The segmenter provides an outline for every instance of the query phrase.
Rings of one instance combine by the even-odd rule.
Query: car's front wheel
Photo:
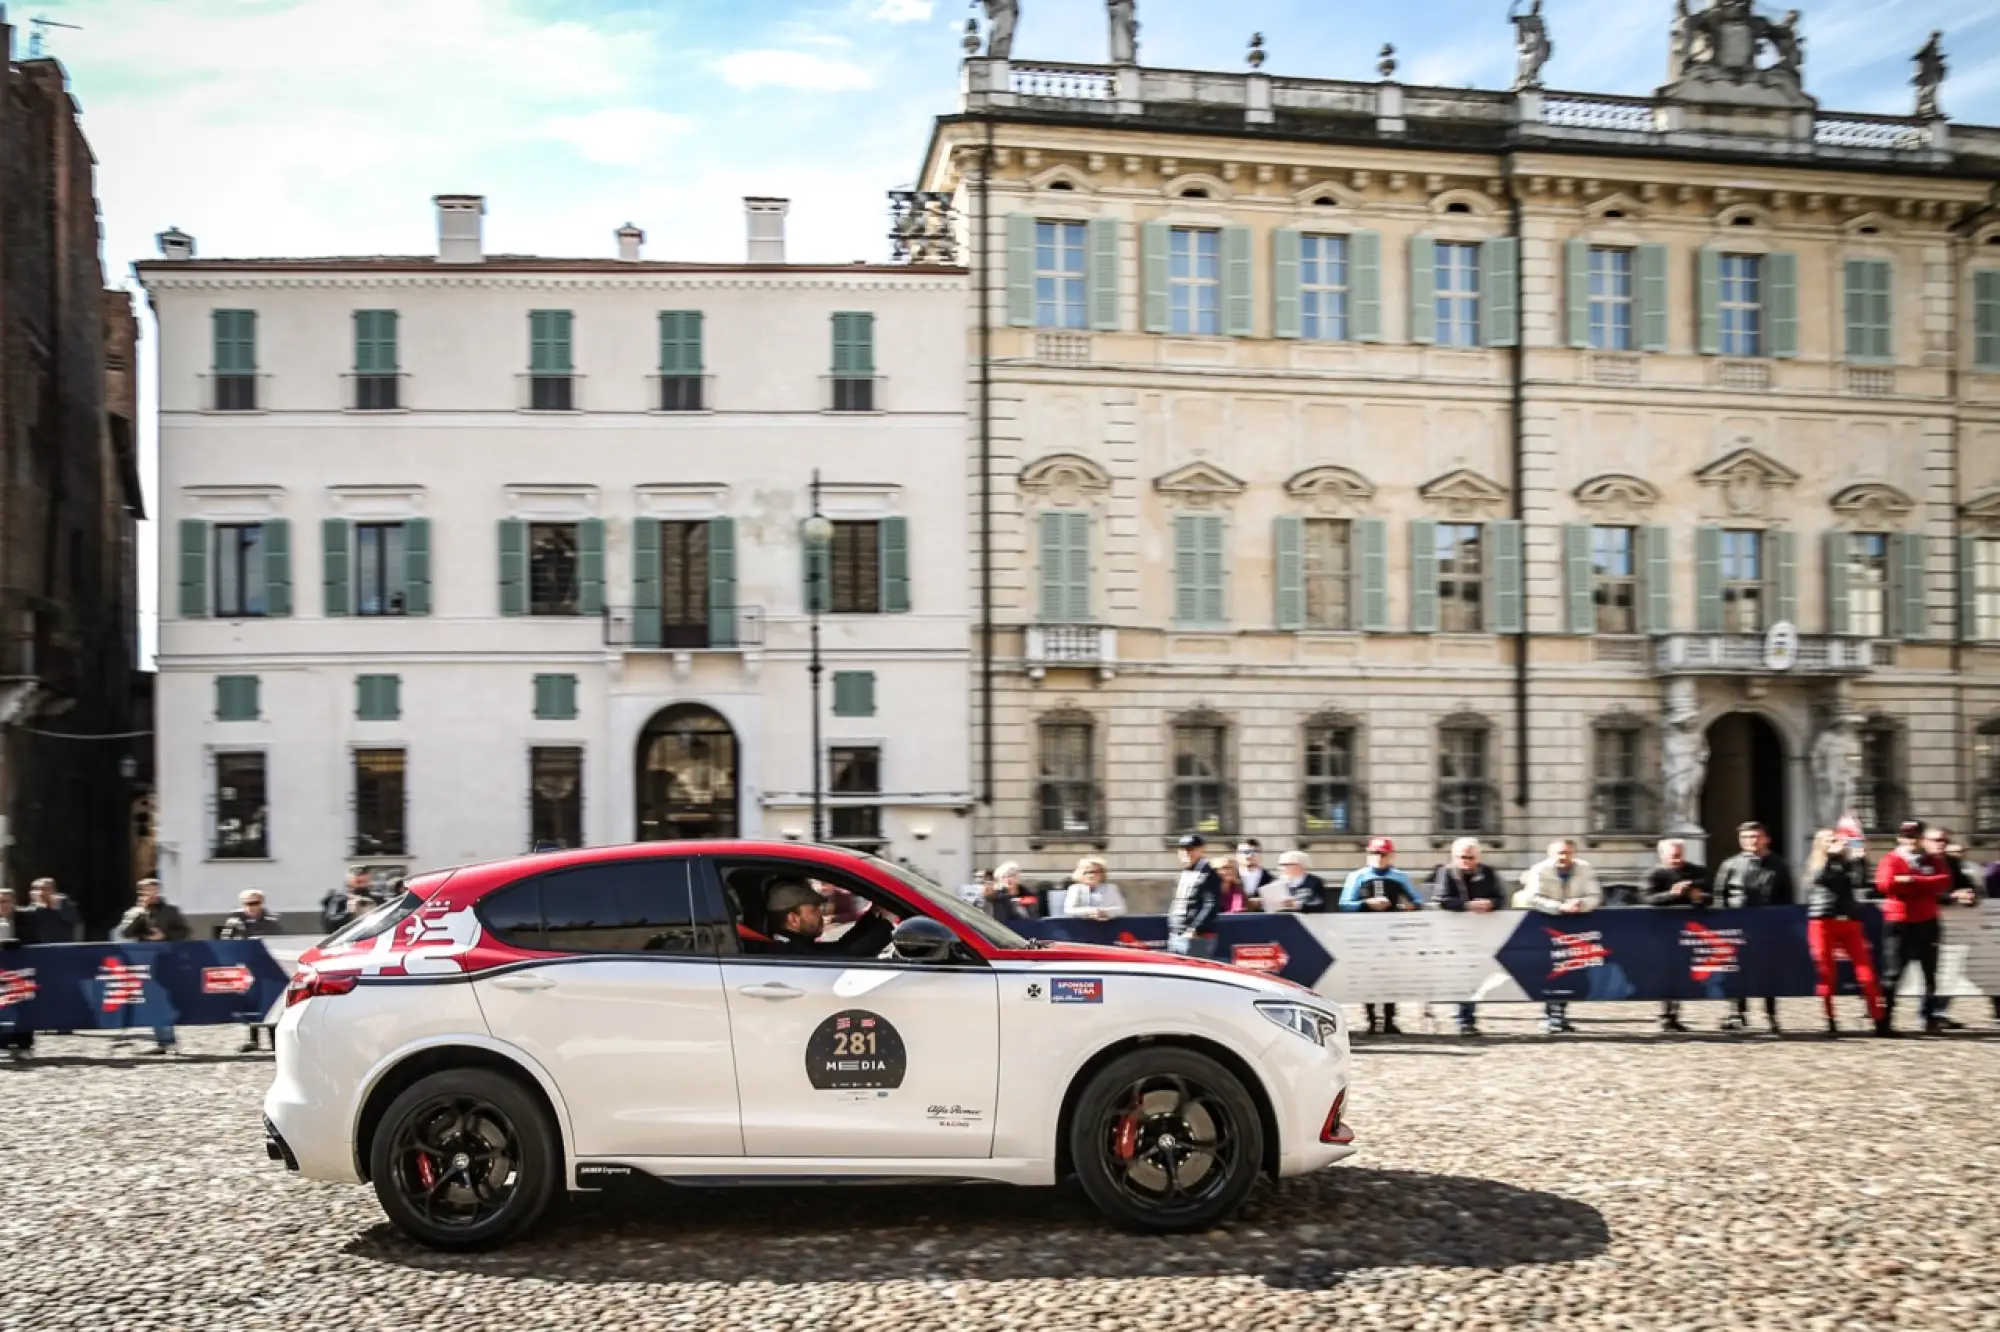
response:
[[[1263,1128],[1255,1103],[1238,1077],[1216,1060],[1193,1050],[1168,1045],[1135,1050],[1111,1061],[1093,1075],[1077,1101],[1069,1129],[1070,1156],[1080,1183],[1090,1200],[1112,1220],[1129,1228],[1158,1233],[1194,1231],[1213,1225],[1237,1210],[1254,1185],[1264,1156]]]
[[[562,1158],[556,1133],[541,1103],[515,1080],[486,1068],[447,1069],[421,1078],[394,1099],[379,1122],[370,1146],[370,1173],[380,1204],[393,1224],[417,1241],[432,1248],[462,1251],[495,1246],[522,1232],[539,1217],[562,1182]]]

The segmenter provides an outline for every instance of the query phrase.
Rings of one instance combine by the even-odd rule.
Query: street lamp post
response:
[[[821,678],[823,669],[820,653],[820,616],[826,602],[827,557],[833,534],[833,524],[820,513],[820,477],[818,469],[814,469],[811,485],[812,510],[803,527],[803,538],[807,548],[809,577],[807,598],[810,621],[810,653],[809,668],[811,703],[812,839],[816,844],[825,840],[822,782],[821,727]]]

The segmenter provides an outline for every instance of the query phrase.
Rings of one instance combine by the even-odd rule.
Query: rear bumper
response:
[[[282,1161],[290,1172],[298,1173],[299,1165],[296,1156],[267,1115],[263,1120],[265,1132],[267,1157],[273,1161]]]

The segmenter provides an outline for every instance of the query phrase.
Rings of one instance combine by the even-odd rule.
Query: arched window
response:
[[[1900,725],[1890,718],[1878,715],[1869,717],[1859,729],[1859,764],[1854,791],[1855,813],[1865,831],[1871,833],[1894,834],[1910,815],[1907,787],[1903,779],[1905,746]]]
[[[1303,774],[1300,823],[1302,839],[1360,836],[1368,829],[1362,770],[1361,729],[1356,720],[1343,714],[1323,714],[1306,722],[1302,737]]]
[[[1198,832],[1210,837],[1233,832],[1235,821],[1229,748],[1230,730],[1226,719],[1216,714],[1204,712],[1182,716],[1172,726],[1170,826],[1175,833]]]
[[[1498,832],[1499,791],[1492,778],[1494,771],[1490,724],[1477,714],[1461,714],[1441,722],[1438,733],[1438,780],[1436,794],[1436,831],[1440,836],[1489,835]]]

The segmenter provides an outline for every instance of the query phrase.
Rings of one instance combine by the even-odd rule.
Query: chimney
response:
[[[157,234],[156,239],[160,254],[167,260],[188,260],[194,258],[195,244],[193,237],[181,231],[178,227],[171,226],[166,230]]]
[[[641,257],[641,250],[646,234],[629,221],[615,233],[617,239],[619,260],[627,262],[638,262]]]
[[[745,197],[744,201],[747,226],[747,263],[781,265],[785,263],[785,221],[790,201],[780,198]]]
[[[482,219],[484,211],[484,196],[442,194],[434,197],[437,214],[439,244],[437,260],[442,264],[469,264],[482,262]]]

